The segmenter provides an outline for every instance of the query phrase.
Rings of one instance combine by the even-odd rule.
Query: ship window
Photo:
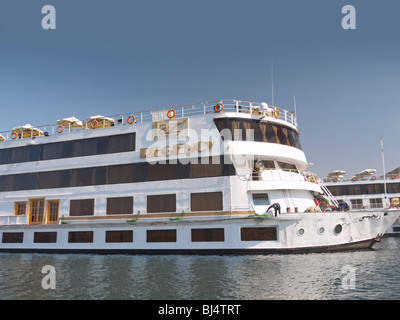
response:
[[[85,156],[93,155],[97,154],[97,138],[90,138],[92,139],[87,139],[75,140],[74,143],[74,157]]]
[[[108,153],[116,153],[121,152],[134,151],[135,149],[135,133],[131,134],[126,134],[122,135],[110,136],[108,138]]]
[[[120,165],[108,166],[107,171],[107,178],[108,184],[124,183],[128,183],[133,182],[134,170],[134,164],[128,164],[126,165]]]
[[[191,238],[192,242],[222,242],[225,240],[224,237],[224,229],[222,228],[208,228],[206,229],[191,229]]]
[[[270,203],[269,198],[267,193],[255,193],[251,196],[253,197],[253,201],[254,205],[269,205]]]
[[[39,172],[38,175],[38,182],[37,187],[38,189],[59,188],[69,187],[70,185],[70,174],[71,170],[60,170],[56,171],[49,171]]]
[[[59,212],[59,200],[48,200],[47,203],[47,223],[50,224],[56,223],[58,222]]]
[[[223,193],[221,192],[206,192],[204,193],[191,193],[191,211],[204,211],[223,210]]]
[[[177,237],[176,233],[176,229],[167,229],[165,230],[147,230],[147,242],[176,242]]]
[[[57,232],[35,232],[34,235],[34,243],[56,243],[57,241]]]
[[[175,164],[152,165],[146,162],[85,168],[49,171],[25,173],[21,174],[0,175],[0,191],[11,191],[28,190],[72,187],[81,186],[100,185],[137,182],[150,181],[157,181],[173,179],[202,178],[207,177],[228,176],[235,175],[235,169],[233,165],[229,163],[223,163],[223,157],[207,157],[196,159],[188,159],[188,164],[179,163]],[[150,177],[146,178],[149,173]]]
[[[301,149],[298,133],[292,129],[281,125],[247,119],[235,119],[222,118],[218,119],[213,119],[224,140],[243,140],[277,143],[294,147]]]
[[[123,230],[121,231],[117,230],[113,230],[111,231],[106,231],[106,235],[105,242],[110,243],[133,242],[133,231],[131,230]]]
[[[12,149],[0,149],[0,164],[6,164],[10,163],[10,150]]]
[[[363,204],[362,199],[351,199],[350,202],[351,200],[352,209],[361,209],[363,208]]]
[[[390,193],[400,193],[400,183],[391,183],[387,184],[387,192]]]
[[[25,202],[15,202],[14,207],[14,215],[26,215],[27,204],[26,200]]]
[[[42,153],[41,157],[43,160],[58,159],[63,157],[63,143],[49,143],[47,144],[43,144],[42,147]]]
[[[288,170],[297,170],[296,166],[293,164],[277,161],[278,164],[281,169]]]
[[[29,215],[28,220],[29,224],[42,224],[44,220],[44,203],[45,203],[44,199],[31,199],[29,202]]]
[[[168,194],[164,195],[148,195],[147,198],[147,211],[148,213],[169,212],[176,212],[176,194]]]
[[[68,242],[71,243],[89,243],[93,242],[93,231],[70,231],[68,235]]]
[[[354,195],[358,195],[362,194],[361,189],[361,185],[359,184],[355,184],[353,185],[349,185],[348,187],[348,191],[349,193],[347,194]]]
[[[113,198],[107,198],[107,206],[106,213],[107,215],[120,214],[132,214],[133,212],[133,197],[115,197]]]
[[[6,187],[7,185],[7,191],[14,191],[32,189],[36,189],[37,179],[38,174],[36,173],[27,173],[23,174],[7,175]]]
[[[82,199],[78,200],[70,200],[70,216],[85,216],[94,215],[94,199]]]
[[[0,164],[18,163],[25,162],[56,159],[75,157],[109,153],[135,151],[135,143],[136,133],[116,135],[94,138],[83,139],[60,142],[31,145],[0,150]]]
[[[3,232],[2,237],[2,243],[23,243],[24,232]]]
[[[368,194],[375,194],[384,193],[384,188],[383,184],[380,184],[377,183],[373,184],[368,184]]]
[[[371,198],[370,201],[370,208],[383,208],[382,198]]]
[[[197,163],[191,162],[190,165],[190,178],[206,177],[210,177],[221,176],[222,174],[222,162],[220,158],[221,157],[212,157],[208,158],[202,158],[198,159]]]
[[[273,241],[277,240],[277,232],[276,227],[251,227],[247,228],[241,228],[241,240],[244,241]]]
[[[147,167],[147,181],[167,180],[176,179],[176,170],[177,164],[171,164],[167,163],[163,164],[158,163],[152,164],[148,163],[150,164]]]

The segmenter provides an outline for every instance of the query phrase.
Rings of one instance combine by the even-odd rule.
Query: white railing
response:
[[[0,140],[4,140],[37,137],[58,134],[64,134],[89,129],[94,129],[112,127],[122,125],[132,125],[135,123],[140,123],[156,121],[167,120],[173,115],[174,118],[181,118],[208,114],[217,112],[216,107],[219,103],[222,107],[220,112],[233,112],[250,114],[262,117],[270,117],[281,120],[297,127],[297,122],[294,113],[278,107],[272,106],[265,108],[259,103],[245,101],[224,99],[220,100],[163,108],[108,116],[95,119],[92,117],[79,122],[79,126],[75,124],[66,126],[60,126],[60,124],[43,125],[26,129],[22,132],[16,132],[16,130],[12,130],[0,132]]]

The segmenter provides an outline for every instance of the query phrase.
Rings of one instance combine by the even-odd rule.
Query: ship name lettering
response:
[[[189,151],[190,152],[200,152],[198,153],[204,152],[211,151],[215,141],[201,141],[191,144],[180,143],[172,145],[162,146],[156,146],[145,148],[140,148],[140,158],[144,158],[157,157],[174,155],[185,154]]]

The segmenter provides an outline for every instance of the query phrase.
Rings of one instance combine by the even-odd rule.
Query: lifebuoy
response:
[[[333,182],[338,182],[338,178],[336,176],[333,180]]]
[[[11,137],[13,140],[17,138],[17,132],[15,131],[13,131],[11,135]]]
[[[352,180],[354,182],[358,180],[358,178],[357,177],[353,177]]]
[[[135,116],[131,115],[127,118],[127,122],[130,124],[132,124],[136,122],[136,120]]]
[[[58,133],[62,133],[64,129],[64,127],[65,126],[62,125],[58,126],[57,131]]]
[[[92,129],[96,129],[97,128],[99,124],[97,120],[93,120],[91,123],[91,127]]]
[[[214,108],[215,112],[219,112],[218,113],[223,111],[224,107],[223,103],[219,103],[215,105]]]
[[[274,113],[274,117],[278,119],[280,116],[280,111],[276,109],[275,111],[274,109],[273,115]]]
[[[177,112],[173,109],[170,109],[167,113],[168,118],[169,118],[171,119],[175,117],[176,113]]]
[[[397,175],[393,174],[392,177],[393,181],[395,179],[397,179]]]
[[[376,180],[376,176],[372,176],[371,178],[372,180]]]

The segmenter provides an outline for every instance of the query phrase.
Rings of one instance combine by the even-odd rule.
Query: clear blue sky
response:
[[[400,166],[399,127],[400,109],[400,2],[393,0],[332,0],[328,1],[314,0],[211,0],[87,0],[83,1],[71,0],[2,0],[0,6],[0,131],[10,130],[14,127],[28,123],[35,125],[55,123],[57,119],[74,115],[81,119],[96,114],[109,115],[150,108],[154,108],[227,98],[271,103],[271,61],[274,65],[275,105],[293,110],[293,96],[296,96],[301,141],[308,160],[315,164],[309,169],[323,177],[331,170],[342,169],[351,174],[367,168],[374,168],[382,172],[379,138],[384,137],[386,168],[390,170]],[[356,7],[356,30],[345,30],[341,28],[342,7],[348,3]],[[42,7],[49,4],[56,8],[56,30],[42,30]]]

